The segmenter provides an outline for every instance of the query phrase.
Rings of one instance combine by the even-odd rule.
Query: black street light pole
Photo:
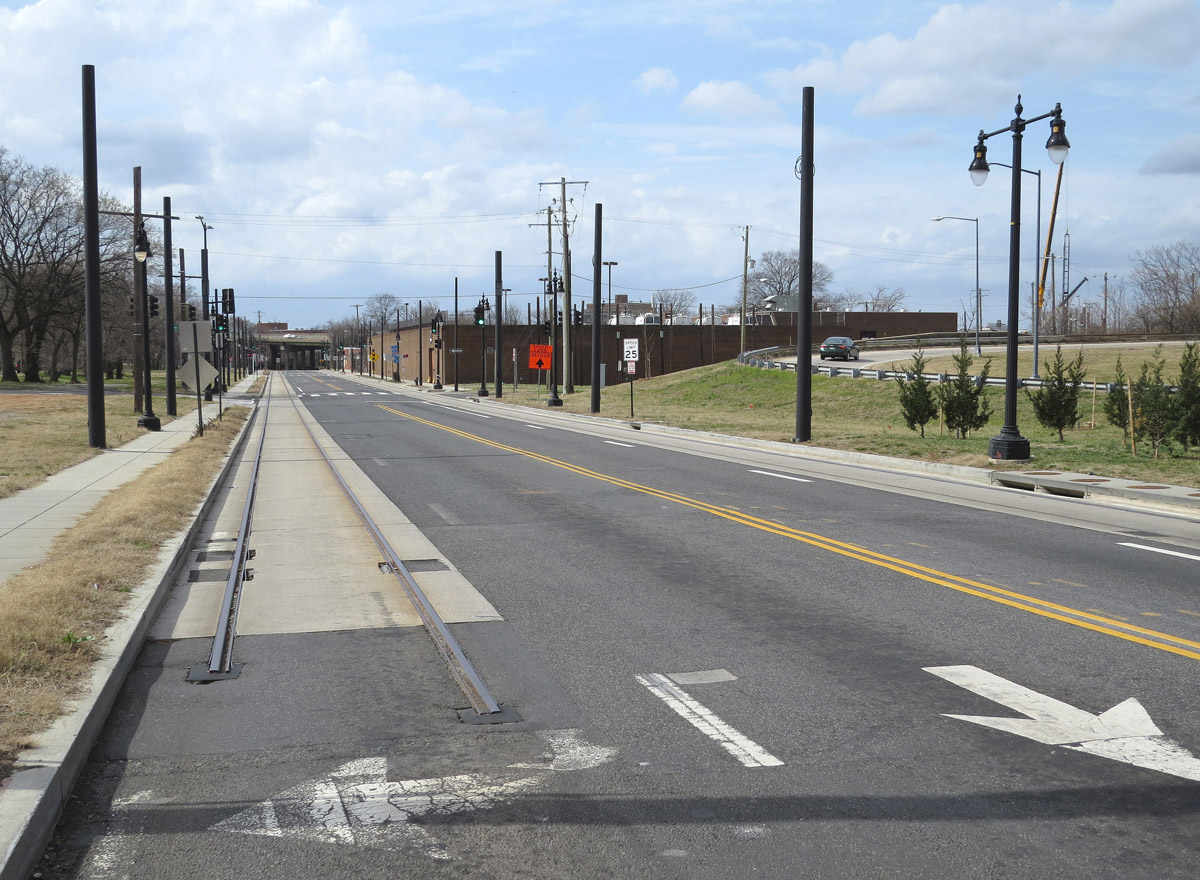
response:
[[[1022,139],[1024,130],[1029,123],[1050,119],[1051,134],[1046,144],[1051,161],[1058,166],[1065,160],[1069,148],[1060,103],[1052,111],[1027,120],[1022,118],[1023,106],[1018,95],[1014,119],[1007,127],[990,133],[980,131],[969,170],[973,181],[978,187],[986,180],[989,168],[986,158],[986,139],[1005,132],[1012,132],[1013,143],[1011,199],[1006,382],[1004,424],[999,435],[992,438],[989,445],[989,458],[996,460],[1027,460],[1031,458],[1029,441],[1021,435],[1017,426],[1016,409],[1018,387],[1017,360],[1019,305],[1020,217],[1021,195]]]
[[[147,276],[146,261],[152,254],[143,222],[138,229],[134,256],[138,263],[141,276],[141,318],[144,389],[144,407],[142,416],[138,420],[138,425],[152,431],[161,430],[161,421],[154,413],[152,407],[149,321],[149,306],[147,292]]]
[[[1033,378],[1040,378],[1039,373],[1040,312],[1042,307],[1043,289],[1040,279],[1036,287],[1036,291],[1032,309],[1033,317]],[[1041,235],[1041,206],[1042,202],[1041,191],[1041,171],[1021,168],[1022,173],[1031,174],[1037,176],[1037,197],[1038,201],[1036,235],[1035,240],[1040,250],[1042,246]],[[1039,253],[1035,258],[1035,274],[1039,264],[1043,262],[1043,258]],[[1010,167],[1004,163],[995,162],[991,163],[1003,167]]]

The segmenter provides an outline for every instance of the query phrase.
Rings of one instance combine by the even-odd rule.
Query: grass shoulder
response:
[[[1018,396],[1018,424],[1023,435],[1032,442],[1033,462],[995,462],[988,458],[989,440],[1003,425],[1003,388],[988,388],[994,414],[989,424],[966,439],[956,439],[936,424],[927,425],[925,439],[907,428],[900,412],[897,383],[891,380],[835,378],[817,374],[812,383],[812,446],[967,466],[1004,469],[1043,468],[1101,474],[1108,477],[1196,485],[1200,457],[1196,453],[1156,459],[1131,455],[1121,430],[1105,423],[1099,398],[1094,405],[1090,394],[1083,404],[1084,420],[1060,442],[1056,432],[1040,426],[1024,393]],[[676,427],[786,443],[795,436],[796,374],[726,362],[634,381],[632,419],[629,384],[614,385],[602,390],[599,416],[624,420],[659,422]],[[524,385],[516,390],[506,386],[501,403],[545,407],[546,388]],[[562,395],[564,411],[590,415],[590,388],[582,387],[572,394]]]

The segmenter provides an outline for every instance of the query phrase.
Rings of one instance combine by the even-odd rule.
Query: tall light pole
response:
[[[618,261],[603,261],[602,265],[608,268],[608,311],[610,317],[613,313],[612,290],[612,267],[619,265]]]
[[[1042,296],[1041,283],[1039,279],[1033,303],[1033,378],[1039,378],[1040,311],[1042,306]],[[1021,168],[1022,173],[1035,175],[1037,179],[1037,197],[1038,203],[1036,229],[1036,244],[1041,248],[1041,171]],[[1039,278],[1038,265],[1043,260],[1039,252],[1035,257],[1035,277]],[[1011,168],[1011,166],[998,162],[991,163],[1002,167]]]
[[[975,223],[975,267],[976,317],[975,340],[975,350],[977,355],[981,355],[981,343],[980,339],[981,329],[981,293],[979,273],[980,266],[979,245],[979,223],[978,218],[969,218],[950,216],[939,216],[931,219],[935,222],[945,220],[958,220]]]
[[[999,435],[992,438],[989,445],[989,457],[996,460],[1027,460],[1031,457],[1029,441],[1020,435],[1016,422],[1016,407],[1018,386],[1017,371],[1017,356],[1019,308],[1020,216],[1021,194],[1021,179],[1017,173],[1022,167],[1022,146],[1023,132],[1029,123],[1049,118],[1051,133],[1046,145],[1050,160],[1058,166],[1065,161],[1069,148],[1060,103],[1052,111],[1027,120],[1022,117],[1023,108],[1018,95],[1014,118],[1007,127],[988,133],[980,130],[969,169],[972,180],[978,187],[985,182],[990,169],[986,159],[986,139],[1005,132],[1011,132],[1013,141],[1010,223],[1009,285],[1008,294],[1007,358],[1004,424]]]
[[[138,425],[152,431],[161,430],[161,421],[154,413],[152,407],[150,355],[149,308],[147,290],[147,277],[146,261],[152,254],[143,222],[138,229],[134,253],[141,276],[141,321],[144,374],[144,407],[142,416],[138,420]]]

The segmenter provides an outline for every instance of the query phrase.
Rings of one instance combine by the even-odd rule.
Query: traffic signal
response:
[[[159,298],[154,295],[148,295],[149,313],[149,317],[157,317],[159,314]]]
[[[189,304],[186,306],[187,310],[187,321],[196,321],[196,310],[195,305]]]
[[[136,316],[136,303],[134,295],[129,295],[129,307],[131,316]]]
[[[484,326],[485,323],[484,308],[481,302],[474,309],[474,322],[476,326]]]
[[[557,313],[557,319],[556,323],[558,327],[562,327],[563,315],[561,308]]]
[[[218,312],[213,316],[213,330],[216,332],[223,332],[227,330],[227,323],[226,316]]]
[[[549,336],[551,332],[550,323],[548,319],[547,319],[540,325],[544,333]]]
[[[236,312],[234,301],[234,289],[230,288],[226,288],[221,290],[222,302],[222,311],[226,314],[232,314]]]
[[[582,326],[582,311],[577,307],[573,307],[572,310],[573,326],[578,327]]]
[[[434,340],[434,350],[438,350],[442,349],[443,345],[441,338]]]

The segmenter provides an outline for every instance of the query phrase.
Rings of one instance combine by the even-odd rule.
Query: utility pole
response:
[[[1107,334],[1108,312],[1108,275],[1107,271],[1104,275],[1103,302],[1102,323],[1102,333]]]
[[[749,257],[749,240],[750,226],[746,226],[744,233],[744,251],[741,308],[740,317],[740,346],[739,351],[744,353],[746,349],[746,324]]]
[[[564,176],[557,182],[542,182],[539,186],[559,185],[560,189],[561,222],[563,249],[563,268],[564,290],[562,303],[564,316],[563,329],[563,353],[562,357],[563,371],[563,393],[573,393],[573,378],[571,369],[572,359],[568,316],[571,314],[572,302],[571,296],[572,286],[571,258],[569,242],[566,189],[567,185],[587,187],[588,181],[567,181]],[[556,314],[551,320],[557,320]]]

